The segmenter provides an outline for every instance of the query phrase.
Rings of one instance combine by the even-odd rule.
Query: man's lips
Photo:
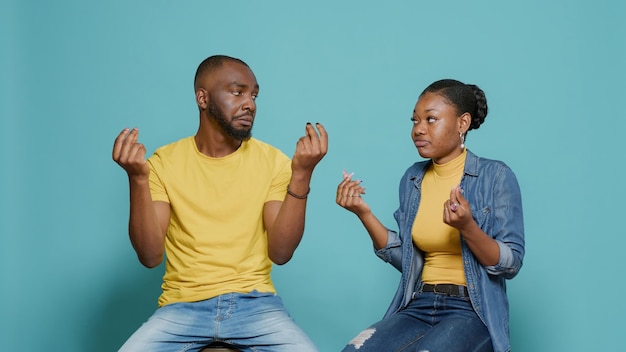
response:
[[[252,125],[254,120],[254,117],[249,115],[243,115],[245,116],[236,117],[235,120],[237,122],[240,124],[248,127]]]

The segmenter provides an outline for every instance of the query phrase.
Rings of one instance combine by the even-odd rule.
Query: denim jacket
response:
[[[516,177],[510,168],[502,162],[478,157],[468,150],[463,174],[460,184],[464,196],[469,202],[474,220],[485,233],[496,240],[500,249],[499,262],[494,266],[484,266],[479,263],[461,236],[462,256],[467,286],[473,308],[489,330],[495,352],[503,352],[510,351],[509,329],[509,311],[505,279],[511,279],[518,273],[522,265],[525,248],[521,195]],[[399,187],[399,208],[393,213],[398,225],[399,233],[388,229],[388,241],[386,247],[376,251],[376,255],[402,272],[399,287],[385,316],[391,315],[407,306],[411,299],[413,293],[420,284],[423,264],[423,255],[413,243],[411,231],[420,200],[422,179],[432,161],[424,161],[413,164],[403,175]]]

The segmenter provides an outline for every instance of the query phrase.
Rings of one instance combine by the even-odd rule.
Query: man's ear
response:
[[[208,92],[203,88],[198,88],[196,91],[196,102],[198,106],[201,110],[204,110],[208,108],[209,102]]]

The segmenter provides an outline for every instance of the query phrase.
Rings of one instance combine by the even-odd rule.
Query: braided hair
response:
[[[471,84],[466,84],[456,80],[450,79],[444,79],[431,83],[420,95],[420,97],[427,93],[433,93],[441,95],[447,102],[456,108],[458,115],[468,112],[471,116],[471,122],[468,131],[474,129],[478,129],[485,119],[488,112],[487,100],[484,92],[478,86]]]

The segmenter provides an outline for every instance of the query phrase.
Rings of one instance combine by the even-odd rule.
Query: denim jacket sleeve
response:
[[[416,186],[421,182],[421,177],[417,180],[416,175],[422,175],[430,162],[416,162],[406,170],[399,183],[398,191],[399,199],[399,206],[393,214],[399,228],[399,232],[388,229],[388,236],[387,245],[383,248],[375,251],[375,254],[384,261],[389,263],[402,273],[403,269],[403,260],[405,261],[404,265],[406,270],[407,261],[411,260],[412,241],[411,240],[410,227],[417,211],[417,205],[419,202],[419,187]],[[403,240],[409,242],[403,244]]]
[[[521,194],[516,177],[510,168],[502,163],[498,163],[498,169],[494,176],[493,193],[491,200],[493,203],[493,221],[491,225],[484,228],[485,232],[497,241],[500,249],[500,255],[499,262],[493,266],[486,266],[485,268],[490,275],[498,275],[508,279],[515,277],[521,268],[524,255],[525,247]]]
[[[388,239],[386,247],[374,251],[378,257],[384,261],[389,263],[399,271],[402,271],[402,242],[397,232],[392,230],[388,230]]]

